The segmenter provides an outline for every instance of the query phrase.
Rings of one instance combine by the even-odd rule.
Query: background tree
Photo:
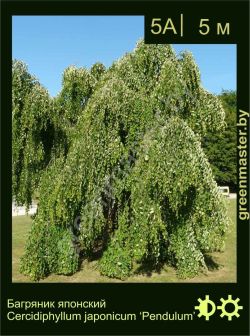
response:
[[[100,256],[99,267],[102,274],[123,279],[130,275],[136,268],[146,263],[151,263],[154,268],[167,262],[173,264],[181,277],[193,276],[206,267],[205,254],[210,251],[221,250],[224,244],[224,236],[227,226],[226,209],[222,198],[217,189],[210,166],[201,147],[201,140],[209,130],[217,131],[224,127],[224,112],[219,100],[201,87],[199,71],[190,53],[184,53],[178,58],[170,45],[147,45],[140,41],[132,53],[126,55],[103,73],[89,98],[85,100],[85,87],[88,87],[88,81],[81,82],[78,92],[82,92],[77,99],[67,94],[61,101],[70,113],[78,115],[68,150],[67,155],[54,160],[47,166],[39,185],[40,200],[38,212],[32,226],[21,268],[22,272],[37,280],[51,273],[71,274],[77,270],[81,258],[92,258],[97,252]],[[70,93],[76,76],[69,77],[68,87]],[[82,96],[85,101],[79,114],[77,101],[81,101]]]
[[[209,132],[204,139],[202,144],[205,152],[211,165],[213,173],[217,182],[221,186],[225,185],[230,187],[230,191],[236,191],[237,175],[237,150],[236,152],[237,144],[237,133],[236,124],[237,108],[236,91],[223,91],[219,96],[225,111],[225,120],[226,124],[225,129],[218,132]]]

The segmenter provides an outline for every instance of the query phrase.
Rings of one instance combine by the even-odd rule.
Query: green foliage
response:
[[[51,273],[62,274],[71,274],[76,272],[78,268],[78,256],[72,242],[72,234],[69,228],[67,229],[60,226],[50,225],[40,221],[38,216],[34,221],[31,230],[28,242],[27,243],[26,253],[21,260],[21,272],[29,276],[32,280],[36,280],[43,278]]]
[[[225,129],[218,132],[210,131],[204,139],[202,143],[205,152],[211,165],[215,179],[220,186],[226,185],[230,186],[230,190],[236,191],[237,177],[237,147],[236,110],[237,109],[236,92],[232,91],[223,91],[219,98],[223,105],[225,112],[225,119],[226,125]]]
[[[198,139],[185,122],[178,118],[174,117],[168,120],[167,124],[153,132],[151,138],[142,143],[141,151],[135,166],[131,174],[130,203],[132,214],[127,211],[125,221],[130,225],[118,225],[118,229],[112,239],[116,242],[108,247],[110,265],[105,258],[108,275],[115,264],[112,255],[115,245],[115,256],[121,256],[121,251],[127,251],[127,261],[124,265],[127,271],[127,262],[147,260],[157,264],[162,261],[162,246],[164,242],[166,254],[173,257],[181,276],[194,276],[205,263],[203,253],[223,248],[223,242],[221,238],[224,234],[225,230],[226,217],[222,211],[224,205],[218,193],[216,184],[213,179],[211,170],[199,143]],[[103,264],[101,260],[103,274]],[[121,216],[125,215],[123,211]]]
[[[221,129],[224,125],[224,112],[218,99],[201,88],[199,73],[191,55],[187,53],[178,58],[169,45],[149,45],[139,42],[135,50],[115,63],[99,77],[93,74],[99,70],[97,66],[90,71],[79,69],[66,70],[64,88],[57,98],[65,113],[66,123],[71,122],[67,154],[53,159],[44,171],[39,184],[40,204],[22,263],[23,271],[37,280],[51,272],[69,273],[76,270],[77,258],[75,240],[85,258],[91,258],[95,253],[100,255],[99,267],[102,274],[123,279],[129,276],[136,265],[151,264],[156,267],[167,261],[176,266],[181,277],[193,276],[206,267],[205,256],[207,252],[222,249],[227,222],[224,203],[217,190],[210,166],[202,149],[200,139],[210,130]],[[63,244],[50,249],[50,238],[55,229]],[[75,238],[70,241],[69,230],[75,230]],[[80,215],[81,219],[79,227],[75,228],[75,220]],[[92,77],[99,80],[92,82]]]
[[[37,81],[37,80],[28,73],[26,65],[18,61],[13,61],[12,70],[12,141],[12,177],[13,194],[18,204],[26,204],[28,207],[32,200],[32,195],[38,184],[41,171],[47,164],[49,160],[48,155],[53,145],[51,137],[52,130],[51,125],[51,103],[47,92]]]
[[[98,62],[96,63],[91,67],[90,72],[92,76],[93,76],[96,81],[96,83],[97,83],[105,72],[106,70],[105,66],[101,63]]]
[[[104,66],[99,63],[95,64],[90,71],[83,68],[78,69],[72,66],[66,69],[63,75],[62,89],[58,96],[52,99],[47,92],[32,75],[28,73],[27,66],[22,62],[14,60],[12,66],[12,150],[13,154],[12,159],[12,190],[13,196],[18,204],[25,204],[27,209],[31,203],[32,198],[40,183],[41,177],[45,170],[52,161],[59,157],[66,157],[74,135],[74,128],[97,84],[105,71]]]
[[[79,116],[86,105],[88,100],[92,93],[94,83],[94,79],[88,70],[83,68],[78,68],[71,66],[65,70],[63,74],[63,78],[62,89],[55,102],[58,104],[58,116],[61,120],[62,124],[66,131],[76,124],[78,120]]]

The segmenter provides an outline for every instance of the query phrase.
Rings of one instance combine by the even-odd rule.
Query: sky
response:
[[[28,66],[29,72],[39,79],[40,83],[47,88],[51,96],[58,94],[61,88],[62,74],[66,67],[72,65],[90,68],[95,62],[102,62],[107,68],[116,60],[134,49],[137,41],[144,37],[144,16],[12,16],[12,58],[24,61]],[[175,44],[174,47],[177,53],[184,50],[188,50],[192,52],[201,72],[202,85],[211,92],[217,94],[224,90],[236,90],[236,45],[228,44]]]

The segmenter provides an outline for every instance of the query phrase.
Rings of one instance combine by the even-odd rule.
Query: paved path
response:
[[[16,204],[12,203],[12,216],[19,216],[26,215],[26,210],[24,206],[16,206]],[[28,214],[31,215],[35,214],[37,210],[37,206],[36,204],[32,204],[30,208],[29,209]]]
[[[19,216],[26,215],[26,210],[24,206],[16,206],[13,202],[12,204],[12,216]],[[37,205],[33,203],[28,212],[29,215],[31,215],[35,214],[37,210]],[[228,198],[231,199],[235,199],[237,198],[237,194],[235,193],[230,193]]]

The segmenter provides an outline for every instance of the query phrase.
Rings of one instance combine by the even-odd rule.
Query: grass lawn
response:
[[[84,261],[81,266],[81,269],[76,273],[70,276],[56,275],[52,275],[39,282],[72,282],[70,283],[88,282],[171,282],[236,282],[236,207],[236,199],[232,199],[227,201],[228,205],[228,213],[231,220],[230,229],[226,238],[226,247],[224,252],[220,253],[216,252],[209,255],[210,265],[208,272],[191,279],[181,280],[177,278],[175,269],[172,267],[166,266],[159,272],[151,272],[135,275],[131,277],[126,281],[122,281],[108,278],[100,275],[97,268],[97,261],[89,262]],[[12,278],[13,282],[30,282],[30,280],[19,272],[20,258],[24,251],[25,242],[27,238],[29,230],[31,226],[31,218],[27,216],[19,216],[13,217],[12,224]]]

